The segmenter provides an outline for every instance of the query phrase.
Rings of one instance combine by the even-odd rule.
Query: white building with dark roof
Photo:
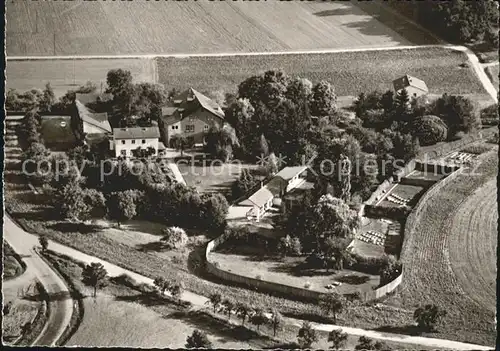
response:
[[[155,150],[152,156],[156,156],[164,150],[165,146],[159,141],[160,133],[158,127],[154,126],[152,127],[143,127],[121,128],[117,128],[113,129],[113,139],[110,144],[110,149],[114,151],[116,157],[134,157],[133,151],[139,149],[146,149],[151,148]]]
[[[400,93],[404,89],[406,89],[411,99],[412,98],[416,98],[427,95],[429,93],[429,89],[424,81],[415,77],[408,75],[399,78],[393,81],[393,86],[396,93]]]

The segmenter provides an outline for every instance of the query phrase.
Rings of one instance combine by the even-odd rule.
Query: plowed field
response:
[[[400,292],[395,300],[399,299],[408,310],[422,304],[433,303],[448,311],[443,325],[439,327],[439,336],[457,340],[487,345],[494,345],[496,335],[494,319],[495,315],[495,303],[496,225],[497,212],[495,203],[496,195],[495,178],[498,168],[497,149],[482,156],[479,165],[472,174],[468,170],[452,178],[427,200],[417,220],[416,230],[406,235],[402,256],[405,267],[405,275]]]

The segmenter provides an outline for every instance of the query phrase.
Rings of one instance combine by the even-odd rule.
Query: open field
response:
[[[314,82],[328,79],[335,87],[338,96],[355,96],[360,93],[378,89],[384,91],[392,88],[392,81],[405,74],[410,74],[425,80],[431,93],[439,95],[443,93],[456,94],[481,94],[489,97],[471,67],[460,67],[469,61],[464,53],[442,48],[420,48],[414,49],[379,51],[345,52],[317,54],[293,54],[246,56],[206,57],[166,58],[157,58],[159,82],[181,89],[193,86],[201,91],[212,92],[220,89],[226,92],[232,92],[236,90],[237,85],[250,76],[274,69],[282,69],[289,75],[307,78]]]
[[[7,3],[6,43],[7,55],[79,55],[153,53],[200,53],[269,51],[303,49],[388,46],[435,43],[433,39],[424,32],[402,20],[394,19],[380,8],[366,8],[367,13],[354,3],[308,2],[282,2],[274,0],[263,2],[209,2],[205,0],[196,2],[85,2],[81,1],[75,2],[46,2],[16,1]]]
[[[454,273],[463,292],[469,296],[484,308],[494,313],[496,309],[496,265],[497,231],[498,214],[497,205],[497,188],[496,179],[492,179],[475,192],[461,204],[451,220],[451,234],[449,238],[449,259]]]
[[[57,97],[63,95],[69,90],[75,89],[89,81],[94,82],[100,91],[102,85],[105,89],[106,78],[107,72],[112,69],[120,68],[131,71],[135,82],[153,82],[155,78],[155,65],[154,61],[146,58],[142,59],[134,59],[101,59],[59,60],[13,61],[9,60],[6,65],[6,89],[11,88],[24,91],[34,88],[43,89],[46,83],[50,82]],[[52,2],[37,3],[40,4],[51,4]]]
[[[310,269],[304,265],[305,257],[279,257],[266,255],[263,251],[256,248],[244,247],[239,246],[236,248],[232,248],[210,253],[210,262],[217,262],[220,268],[233,273],[251,278],[261,277],[260,279],[301,288],[305,288],[306,283],[310,283],[310,290],[322,292],[330,292],[324,287],[335,281],[343,282],[341,286],[335,288],[335,291],[342,294],[348,294],[357,291],[367,291],[379,285],[379,277],[348,270],[327,272],[323,269]]]
[[[410,309],[431,301],[447,311],[447,315],[438,332],[441,337],[489,345],[493,345],[496,337],[493,306],[491,306],[491,295],[495,263],[494,234],[488,233],[494,229],[494,193],[490,187],[491,199],[483,199],[475,192],[485,184],[489,184],[498,171],[498,160],[497,149],[480,156],[477,162],[481,162],[473,175],[466,171],[444,185],[442,189],[428,200],[421,213],[417,231],[406,236],[401,257],[405,266],[405,278],[398,293],[390,301]],[[464,285],[464,280],[475,275],[475,280]],[[456,228],[466,217],[465,227]],[[474,206],[481,208],[473,211]]]

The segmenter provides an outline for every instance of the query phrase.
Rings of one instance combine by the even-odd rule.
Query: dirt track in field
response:
[[[489,285],[490,277],[494,274],[495,258],[494,254],[496,250],[491,243],[495,234],[489,233],[494,227],[494,201],[496,193],[489,187],[493,186],[498,167],[498,158],[496,150],[481,156],[481,163],[474,172],[479,175],[470,175],[470,172],[457,175],[456,179],[451,179],[435,194],[430,196],[417,221],[416,230],[406,234],[402,255],[405,271],[405,276],[399,293],[391,301],[401,303],[406,309],[413,309],[420,305],[431,303],[435,304],[447,311],[447,315],[437,335],[452,339],[489,345],[495,345],[494,303],[491,306],[491,293],[494,299],[494,286]],[[491,195],[486,199],[482,195],[486,193]]]
[[[460,285],[464,291],[468,295],[480,305],[494,313],[496,309],[496,266],[497,232],[498,211],[497,204],[497,188],[496,179],[492,179],[466,200],[455,213],[451,223],[451,235],[448,242],[450,263]]]

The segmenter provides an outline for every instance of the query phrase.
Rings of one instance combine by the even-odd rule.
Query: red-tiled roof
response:
[[[158,127],[134,127],[132,128],[117,128],[113,129],[113,133],[114,139],[144,139],[159,138],[160,136]]]

